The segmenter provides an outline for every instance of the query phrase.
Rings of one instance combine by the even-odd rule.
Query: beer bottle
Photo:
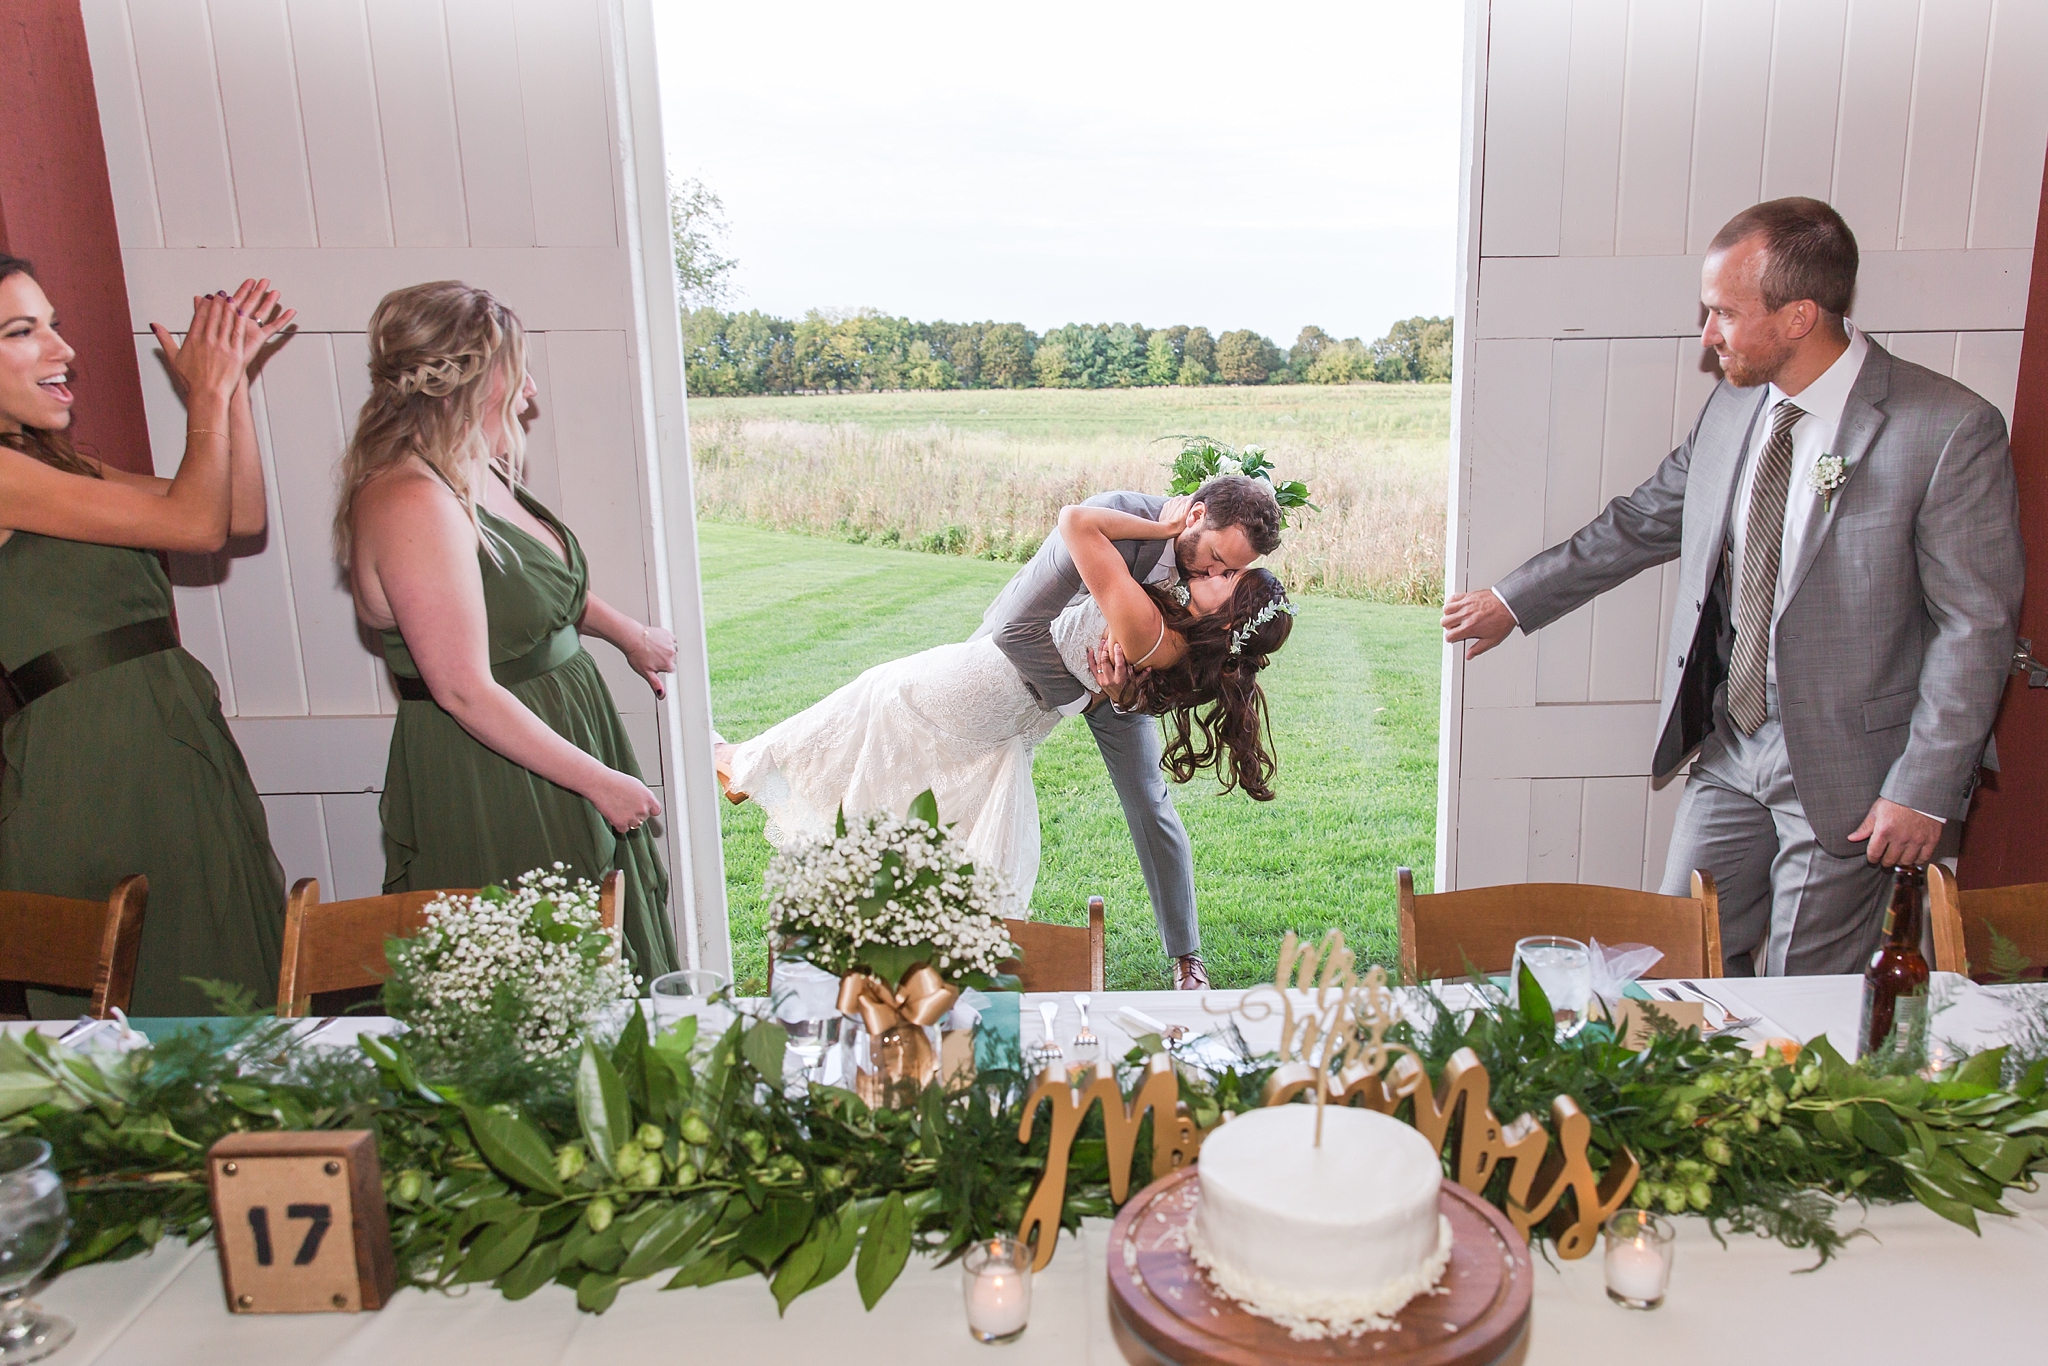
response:
[[[1865,974],[1862,1002],[1861,1053],[1866,1057],[1894,1039],[1899,1053],[1917,1057],[1925,1048],[1930,970],[1920,950],[1920,905],[1925,883],[1925,868],[1913,864],[1895,868],[1892,898],[1884,923],[1884,941],[1872,957]]]

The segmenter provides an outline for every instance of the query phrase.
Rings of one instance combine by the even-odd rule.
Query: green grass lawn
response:
[[[1289,644],[1265,674],[1281,767],[1273,803],[1254,803],[1200,778],[1175,792],[1193,847],[1205,956],[1217,986],[1243,986],[1270,979],[1281,934],[1339,926],[1362,956],[1391,963],[1396,951],[1394,869],[1407,864],[1426,885],[1433,859],[1439,649],[1435,610],[1307,596]],[[819,699],[872,664],[966,637],[1015,566],[871,547],[707,522],[699,530],[715,718],[727,738],[745,739]],[[1035,756],[1044,856],[1033,902],[1039,919],[1084,924],[1086,897],[1101,894],[1109,905],[1108,976],[1111,989],[1164,988],[1170,976],[1121,812],[1085,722],[1063,723]],[[765,974],[762,875],[769,853],[758,807],[721,807],[735,972],[742,983]],[[963,394],[982,403],[1009,395]]]

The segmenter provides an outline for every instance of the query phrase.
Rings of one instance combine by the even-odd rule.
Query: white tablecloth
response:
[[[51,1359],[58,1366],[217,1366],[221,1363],[288,1361],[294,1366],[549,1366],[574,1362],[938,1362],[981,1351],[965,1335],[957,1273],[914,1260],[874,1312],[863,1312],[850,1273],[799,1299],[779,1322],[765,1283],[755,1277],[677,1293],[632,1285],[602,1317],[578,1313],[571,1293],[553,1285],[516,1304],[481,1286],[459,1295],[404,1291],[380,1314],[240,1317],[225,1312],[212,1248],[166,1244],[150,1257],[71,1272],[43,1290],[40,1301],[80,1325],[78,1339]],[[1980,1239],[1913,1204],[1845,1216],[1871,1231],[1816,1275],[1797,1275],[1813,1258],[1755,1237],[1718,1246],[1700,1219],[1682,1219],[1671,1293],[1663,1309],[1627,1312],[1606,1300],[1599,1254],[1574,1263],[1536,1262],[1529,1364],[1622,1360],[1709,1364],[1951,1358],[1958,1350],[2040,1352],[2040,1306],[2048,1301],[2048,1194],[2010,1194],[2017,1218],[1986,1218]],[[992,1360],[1119,1366],[1105,1307],[1107,1221],[1095,1221],[1063,1245],[1038,1284],[1029,1331]],[[1702,983],[1736,1011],[1763,1016],[1799,1038],[1827,1032],[1846,1050],[1857,1015],[1859,981],[1844,977]],[[1114,1050],[1125,1045],[1115,1008],[1128,1004],[1170,1023],[1206,1023],[1199,1004],[1171,993],[1121,993],[1097,999],[1094,1028]],[[1039,1035],[1035,996],[1026,1005],[1024,1039]],[[1061,1033],[1070,1035],[1076,1016],[1062,1002]],[[1237,994],[1210,996],[1219,1007]]]

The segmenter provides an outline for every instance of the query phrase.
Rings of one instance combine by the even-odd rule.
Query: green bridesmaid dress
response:
[[[572,876],[595,880],[615,868],[626,874],[620,917],[631,961],[644,980],[678,968],[674,931],[667,913],[668,876],[659,849],[660,822],[653,819],[631,834],[615,833],[588,799],[533,773],[476,740],[430,697],[399,630],[382,631],[383,648],[402,698],[392,740],[381,810],[387,856],[385,891],[508,885],[524,871],[566,863]],[[611,768],[639,776],[639,768],[608,687],[575,631],[589,592],[587,564],[578,541],[563,522],[522,491],[520,503],[559,534],[568,559],[512,522],[479,507],[479,520],[497,546],[502,565],[479,548],[493,675],[552,729]]]
[[[273,1002],[278,978],[285,903],[284,875],[269,842],[265,812],[222,714],[215,680],[203,665],[171,641],[172,590],[155,553],[16,532],[0,545],[0,658],[23,693],[39,692],[0,729],[6,769],[0,776],[0,888],[101,900],[125,874],[145,873],[150,889],[130,1014],[144,1017],[212,1014],[214,1009],[190,977],[246,986],[265,1006]]]

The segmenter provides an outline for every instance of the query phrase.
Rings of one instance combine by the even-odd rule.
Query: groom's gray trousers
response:
[[[1105,702],[1085,713],[1123,809],[1166,954],[1174,958],[1200,950],[1200,940],[1189,843],[1160,768],[1161,746],[1157,719],[1144,714],[1119,715]],[[991,604],[975,637],[992,635],[1042,707],[1071,711],[1088,693],[1067,669],[1050,635],[1051,621],[1087,591],[1060,535],[1055,531]],[[1162,540],[1115,542],[1134,578],[1142,582],[1158,568],[1172,543]],[[1157,516],[1166,499],[1146,494],[1113,491],[1085,501],[1152,519]]]

